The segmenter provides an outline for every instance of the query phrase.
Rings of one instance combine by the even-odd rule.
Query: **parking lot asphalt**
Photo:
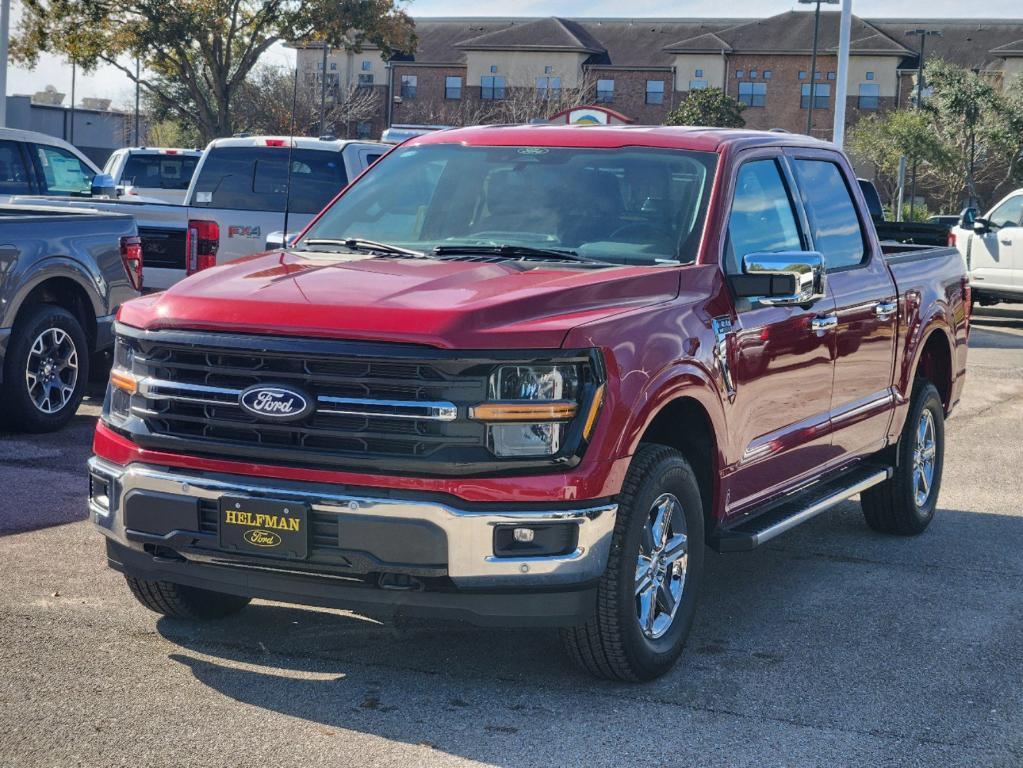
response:
[[[877,535],[865,527],[857,503],[847,503],[753,553],[708,556],[705,590],[684,659],[672,673],[650,684],[622,685],[592,680],[568,667],[552,630],[494,630],[410,620],[382,624],[348,613],[256,601],[236,617],[202,626],[157,617],[134,602],[119,575],[106,569],[100,536],[85,519],[85,462],[98,403],[89,399],[69,428],[57,434],[0,438],[0,766],[467,766],[785,765],[1020,766],[1023,762],[1023,480],[1023,310],[992,308],[975,317],[967,393],[947,429],[947,458],[938,515],[926,534],[908,540]]]

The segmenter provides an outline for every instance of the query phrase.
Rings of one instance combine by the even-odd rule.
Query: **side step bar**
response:
[[[842,475],[829,482],[820,483],[793,495],[769,507],[762,513],[753,518],[711,536],[707,544],[720,552],[749,551],[801,524],[863,491],[887,480],[892,474],[892,468],[866,466]]]

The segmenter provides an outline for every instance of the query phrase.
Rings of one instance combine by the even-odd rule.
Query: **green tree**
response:
[[[732,98],[719,88],[709,88],[690,91],[689,95],[666,117],[665,124],[671,126],[698,126],[740,128],[746,126],[742,115],[745,105]]]
[[[31,66],[41,52],[63,54],[87,70],[103,63],[116,67],[134,82],[136,58],[140,60],[144,71],[138,81],[150,97],[183,120],[194,121],[205,139],[233,134],[231,102],[262,55],[277,42],[319,41],[335,48],[358,51],[369,42],[386,53],[410,50],[414,44],[414,26],[398,0],[105,0],[24,0],[22,17],[11,48],[13,58]]]

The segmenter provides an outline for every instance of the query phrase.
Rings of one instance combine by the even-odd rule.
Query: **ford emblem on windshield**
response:
[[[239,401],[242,409],[262,419],[285,421],[297,420],[306,416],[314,409],[314,402],[311,397],[290,387],[269,385],[255,385],[246,389],[241,393]]]

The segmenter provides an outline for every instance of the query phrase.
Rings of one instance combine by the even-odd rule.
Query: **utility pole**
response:
[[[925,41],[928,36],[941,36],[941,32],[937,30],[920,29],[906,30],[906,36],[918,36],[920,45],[917,81],[916,108],[922,109],[922,95],[924,84],[925,52]],[[918,157],[913,157],[910,208],[910,220],[914,219],[917,183],[917,175]]]
[[[321,86],[321,98],[319,120],[319,136],[326,135],[325,124],[325,108],[326,96],[327,74],[327,61],[329,48],[325,42],[322,43]]]
[[[75,112],[75,106],[76,98],[75,94],[76,84],[76,60],[72,57],[72,71],[71,94],[70,121],[70,130],[69,143],[74,144]]]
[[[841,148],[844,143],[845,120],[848,85],[848,72],[851,26],[851,8],[852,0],[842,0],[840,23],[836,94],[833,128],[833,142]]]
[[[8,49],[9,45],[10,5],[10,0],[0,0],[0,127],[7,127],[6,106]]]
[[[136,56],[135,96],[134,135],[134,144],[136,147],[141,145],[140,132],[140,57]]]
[[[814,23],[814,30],[812,47],[809,100],[806,131],[806,135],[812,135],[813,116],[816,88],[816,67],[818,48],[819,35],[820,5],[825,4],[837,4],[840,0],[797,0],[801,4],[815,4]]]

